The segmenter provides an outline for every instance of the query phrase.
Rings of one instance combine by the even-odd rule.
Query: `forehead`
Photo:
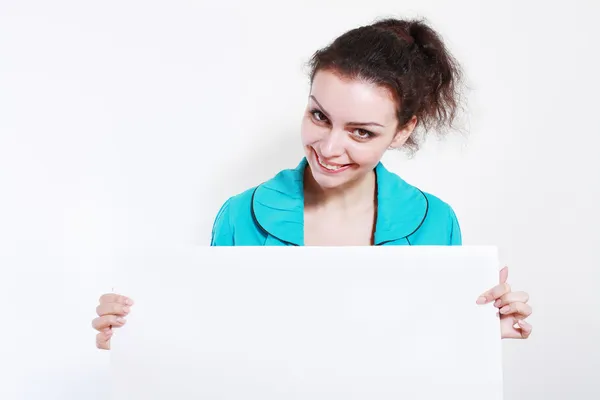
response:
[[[329,71],[319,71],[315,76],[312,84],[311,93],[330,116],[337,122],[351,121],[356,122],[371,121],[386,125],[394,123],[396,119],[396,105],[391,93],[388,89],[359,79],[349,79]]]

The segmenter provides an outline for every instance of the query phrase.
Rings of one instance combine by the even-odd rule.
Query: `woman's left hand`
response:
[[[512,292],[510,286],[506,283],[508,275],[508,268],[504,267],[500,272],[500,284],[484,293],[478,299],[476,304],[487,304],[493,301],[495,307],[499,309],[501,332],[501,338],[526,339],[530,336],[532,330],[532,326],[523,320],[531,315],[533,309],[527,303],[529,299],[529,295],[525,292]]]

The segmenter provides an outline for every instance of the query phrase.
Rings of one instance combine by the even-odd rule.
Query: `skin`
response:
[[[351,80],[329,71],[320,71],[315,76],[301,126],[301,137],[308,162],[305,178],[305,245],[371,245],[376,217],[375,180],[374,169],[387,149],[399,148],[403,145],[415,128],[417,121],[416,116],[400,127],[396,115],[397,106],[390,92],[386,89],[361,80]],[[500,271],[499,284],[483,293],[475,302],[482,305],[492,303],[498,310],[502,338],[528,339],[532,331],[532,326],[524,320],[532,314],[528,293],[522,292],[513,292],[507,282],[509,268],[505,267]],[[100,299],[92,325],[97,331],[96,346],[101,349],[110,349],[110,340],[115,329],[124,325],[134,303],[132,299],[118,294],[105,294]],[[343,172],[333,173],[326,170],[319,164],[319,160],[332,165],[345,166]]]
[[[315,75],[301,127],[301,137],[308,163],[305,178],[305,245],[337,246],[342,245],[371,245],[376,216],[375,176],[374,169],[387,149],[402,147],[416,126],[416,117],[400,128],[396,114],[396,105],[391,94],[387,89],[359,80],[350,80],[329,71],[320,71]],[[345,166],[343,171],[333,173],[320,166],[319,160],[329,165]]]

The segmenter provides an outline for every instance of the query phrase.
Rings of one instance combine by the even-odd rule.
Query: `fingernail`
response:
[[[123,318],[119,318],[121,317],[117,318],[117,322],[120,324],[124,324],[125,323],[125,319]]]
[[[124,313],[126,314],[130,312],[130,308],[128,307],[124,307],[123,310]]]
[[[510,309],[510,307],[508,306],[506,306],[500,309],[500,313],[504,314],[508,312]]]
[[[133,301],[132,300],[128,298],[126,301],[126,305],[130,306],[133,305]]]
[[[498,299],[494,302],[494,306],[497,307],[499,307],[502,301],[500,300],[502,299]]]
[[[486,299],[484,296],[480,296],[477,300],[477,304],[485,304],[487,300]]]

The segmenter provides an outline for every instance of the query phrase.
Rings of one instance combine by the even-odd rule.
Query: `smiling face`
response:
[[[398,128],[396,103],[388,89],[360,80],[350,80],[328,70],[317,72],[312,83],[311,92],[301,128],[301,135],[308,162],[315,180],[322,188],[335,188],[359,181],[375,168],[386,150],[391,147],[400,147],[410,135],[416,122],[415,118],[402,129]]]

